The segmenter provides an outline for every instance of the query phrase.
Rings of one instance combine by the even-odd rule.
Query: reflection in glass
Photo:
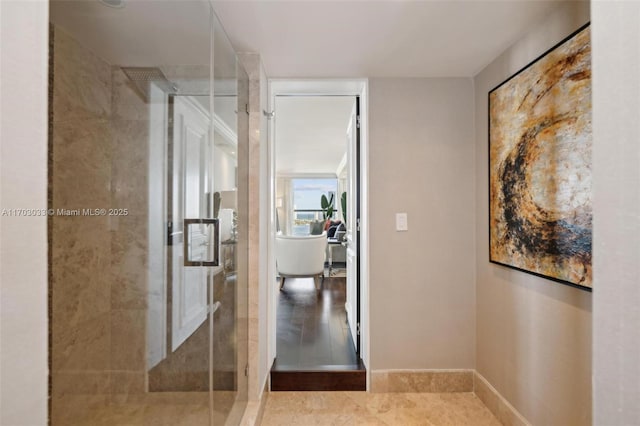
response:
[[[53,1],[51,5],[51,68],[50,207],[56,209],[98,208],[127,210],[126,216],[60,217],[50,218],[52,425],[177,424],[236,424],[246,401],[246,379],[237,373],[246,365],[246,299],[245,247],[246,231],[243,208],[247,190],[237,183],[245,134],[239,134],[238,106],[240,86],[248,91],[248,82],[239,82],[236,55],[207,1],[127,2],[123,9],[104,8],[99,2]],[[219,266],[192,266],[212,259],[218,253]],[[205,223],[216,217],[218,227]],[[184,221],[190,219],[199,220],[187,227]]]

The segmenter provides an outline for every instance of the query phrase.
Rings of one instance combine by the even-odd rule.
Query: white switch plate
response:
[[[408,220],[407,213],[396,213],[396,231],[408,231]]]

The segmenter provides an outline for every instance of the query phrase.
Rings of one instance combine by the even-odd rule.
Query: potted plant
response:
[[[334,198],[334,194],[330,193],[328,198],[324,193],[321,197],[321,207],[323,215],[323,219],[325,220],[325,231],[330,224],[331,219],[333,216],[335,209],[333,203]]]

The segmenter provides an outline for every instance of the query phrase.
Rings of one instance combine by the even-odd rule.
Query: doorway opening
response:
[[[362,266],[362,236],[361,111],[365,84],[355,84],[346,91],[331,89],[305,91],[299,82],[271,81],[271,171],[273,190],[274,235],[271,254],[274,285],[270,285],[271,348],[274,360],[271,372],[271,390],[366,390],[366,338],[363,339]]]

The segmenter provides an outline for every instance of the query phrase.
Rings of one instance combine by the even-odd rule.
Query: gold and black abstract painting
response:
[[[588,290],[592,289],[592,201],[591,178],[592,127],[591,114],[591,49],[589,28],[587,24],[494,89],[489,94],[489,183],[490,261]]]

